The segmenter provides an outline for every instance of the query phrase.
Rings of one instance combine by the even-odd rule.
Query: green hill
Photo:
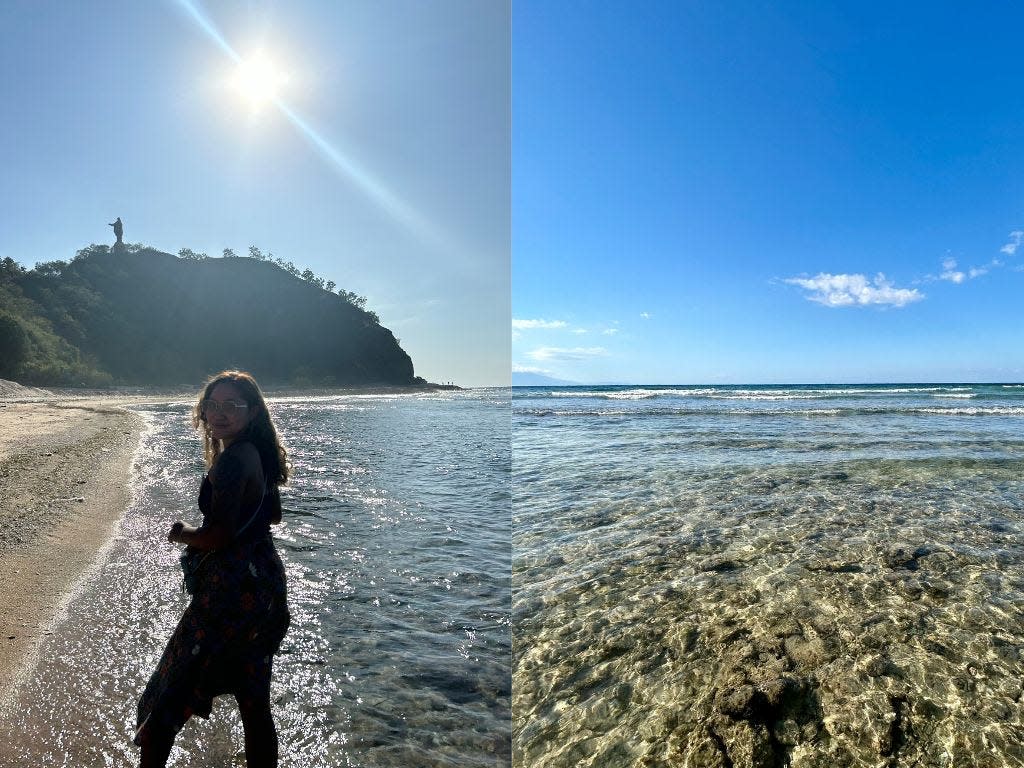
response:
[[[323,386],[411,385],[426,383],[414,376],[412,361],[391,334],[353,293],[328,291],[308,270],[300,277],[293,266],[257,258],[206,258],[183,250],[184,258],[138,246],[113,249],[95,245],[80,251],[70,263],[51,262],[27,271],[9,258],[0,263],[0,377],[41,386],[158,385],[192,384],[226,367],[249,370],[263,383]]]

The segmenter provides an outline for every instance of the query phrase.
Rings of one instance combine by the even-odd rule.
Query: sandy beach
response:
[[[0,611],[0,709],[14,699],[19,682],[31,668],[33,655],[71,590],[97,558],[129,502],[132,458],[138,442],[143,420],[119,406],[117,397],[67,398],[2,382],[0,403],[0,582],[5,586]]]

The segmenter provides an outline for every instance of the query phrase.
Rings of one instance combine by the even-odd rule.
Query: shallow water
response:
[[[1024,674],[1024,389],[999,386],[890,387],[516,388],[513,395],[514,643],[514,763],[520,766],[1024,766],[1024,732],[1021,679]]]
[[[408,396],[350,396],[271,399],[270,407],[293,461],[293,478],[282,494],[285,522],[273,531],[287,573],[292,624],[273,669],[272,698],[281,744],[281,766],[507,766],[510,761],[510,451],[507,389]],[[140,409],[149,424],[134,462],[134,500],[106,557],[86,580],[42,649],[36,672],[20,693],[18,712],[0,724],[0,765],[136,766],[139,752],[131,743],[136,702],[187,602],[180,590],[179,548],[166,542],[163,535],[176,518],[199,522],[195,499],[203,471],[200,445],[187,424],[187,403]],[[209,722],[194,718],[178,736],[170,766],[244,765],[241,728],[233,700],[220,698]]]

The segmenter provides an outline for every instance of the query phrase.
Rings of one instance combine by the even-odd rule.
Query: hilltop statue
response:
[[[116,240],[115,246],[119,246],[123,245],[122,239],[123,231],[123,225],[119,216],[115,222],[108,224],[108,226],[112,226],[115,234]]]

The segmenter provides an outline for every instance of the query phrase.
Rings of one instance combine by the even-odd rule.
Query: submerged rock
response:
[[[905,569],[915,571],[920,567],[919,559],[928,555],[933,551],[929,548],[924,546],[917,547],[912,550],[906,546],[896,546],[889,549],[885,554],[883,559],[885,563],[889,568],[896,569]]]
[[[716,703],[716,709],[723,714],[733,719],[740,720],[753,720],[758,719],[764,714],[767,704],[764,694],[748,684],[740,687],[719,692]]]
[[[743,564],[735,560],[724,558],[711,558],[700,564],[700,571],[722,573],[741,569]]]
[[[886,672],[888,662],[882,655],[877,655],[868,659],[864,665],[864,670],[867,675],[871,677],[882,677]]]

